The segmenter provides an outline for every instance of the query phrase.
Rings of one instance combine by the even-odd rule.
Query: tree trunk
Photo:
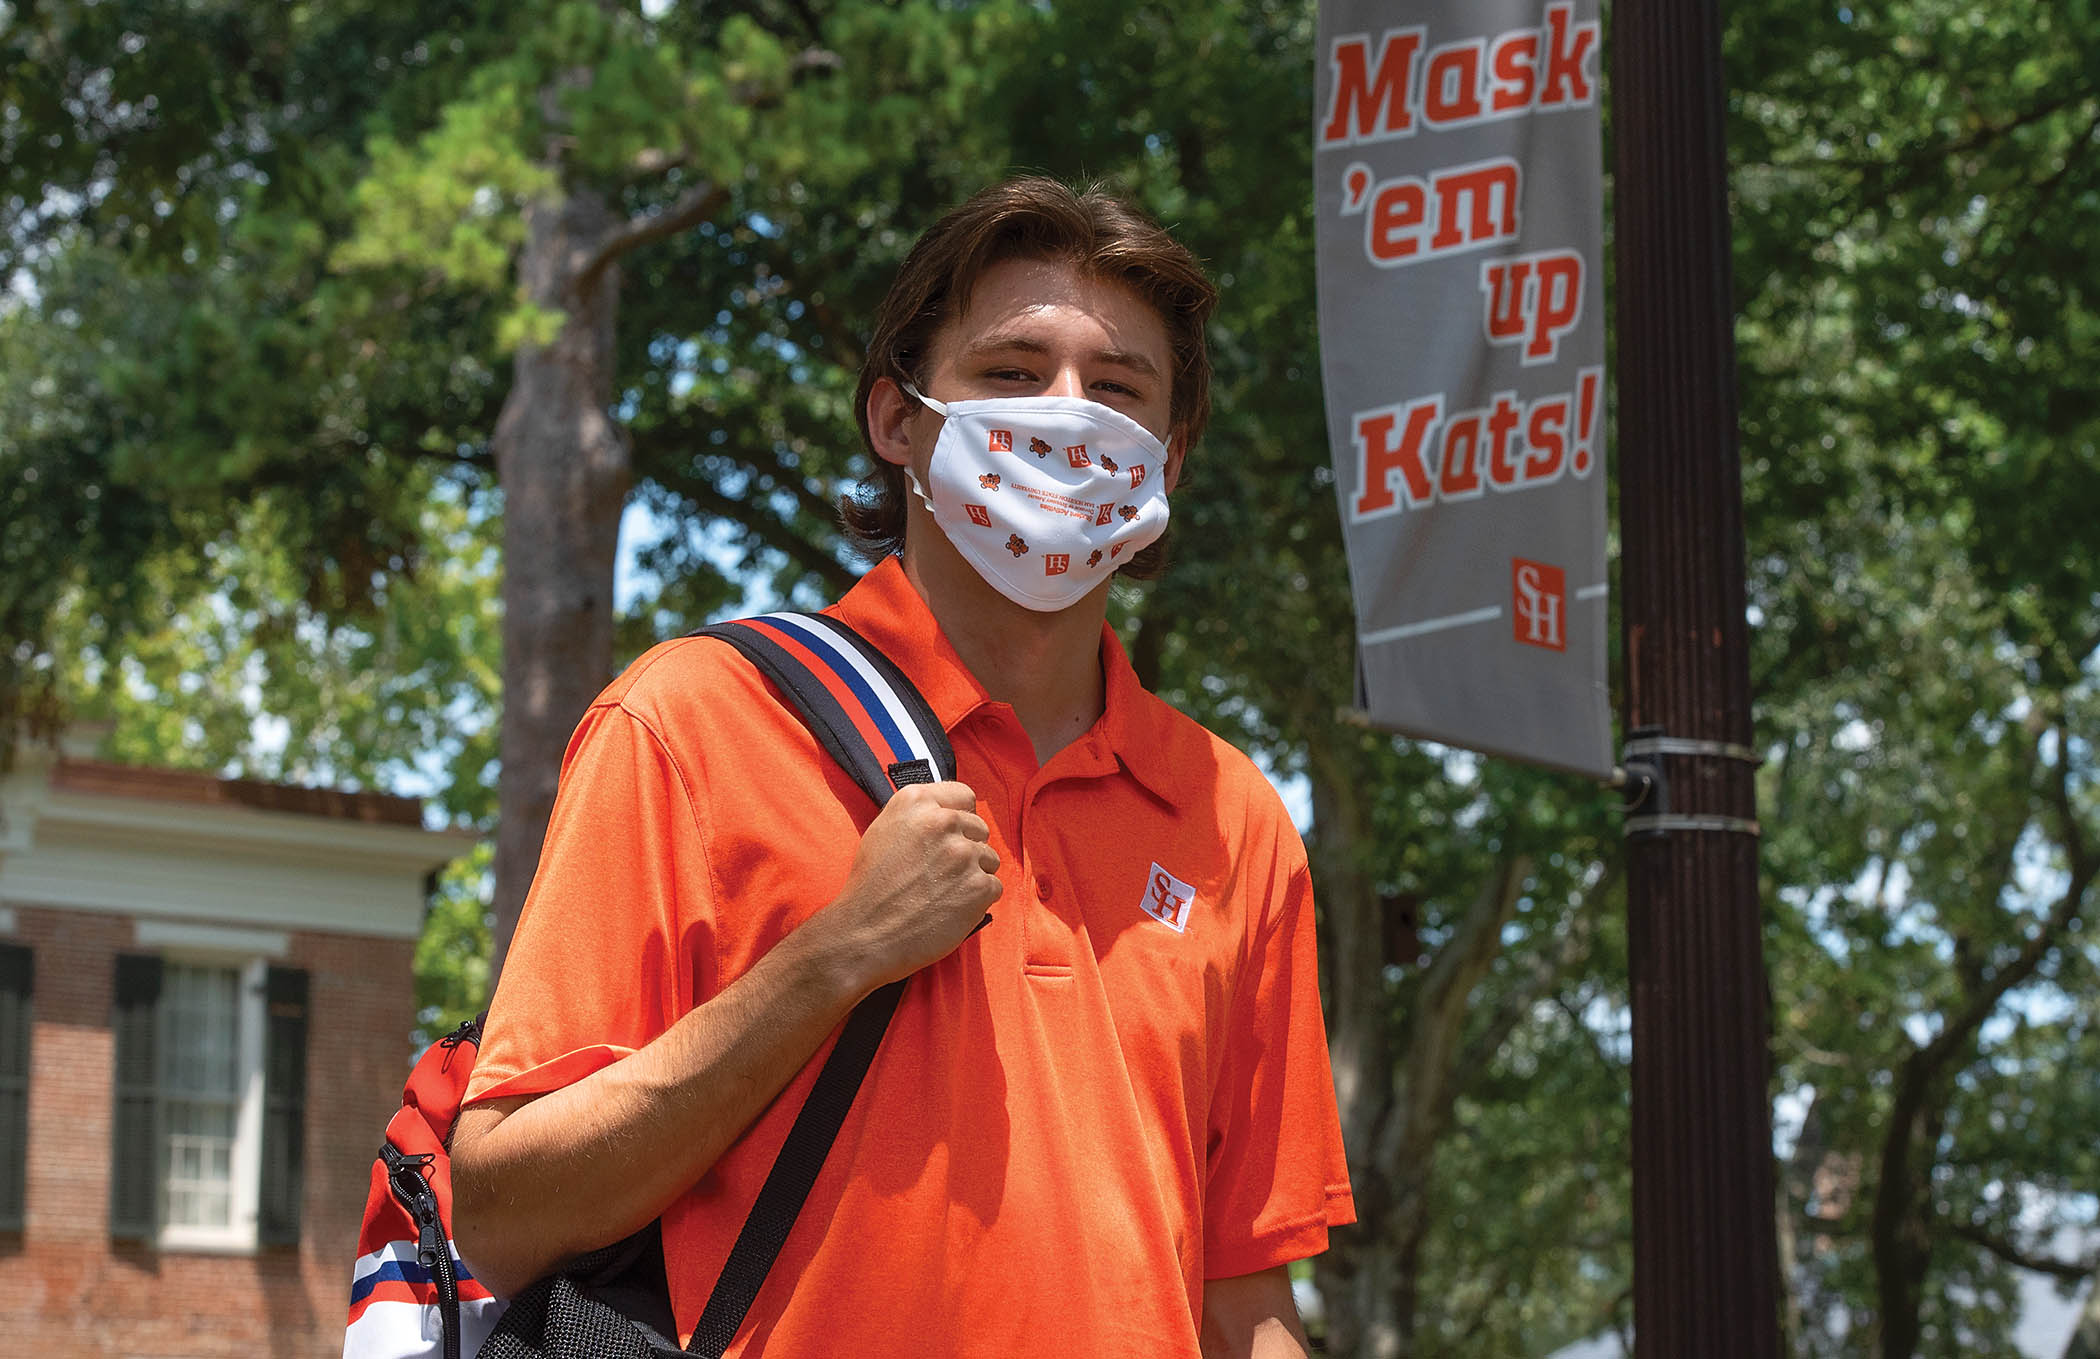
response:
[[[1775,1203],[1776,1235],[1779,1251],[1779,1280],[1782,1309],[1781,1326],[1782,1354],[1797,1354],[1802,1327],[1800,1296],[1802,1249],[1799,1220],[1815,1192],[1815,1175],[1829,1153],[1820,1094],[1811,1096],[1792,1150],[1783,1168]],[[1808,1243],[1810,1252],[1821,1248],[1821,1241]]]
[[[504,512],[503,689],[491,987],[532,879],[554,800],[562,754],[580,716],[610,677],[613,633],[613,580],[618,528],[631,477],[629,443],[611,413],[619,274],[617,262],[591,262],[618,223],[604,199],[594,192],[571,190],[563,197],[536,202],[527,209],[528,236],[519,264],[521,294],[534,305],[563,316],[551,342],[521,346],[493,442]]]
[[[1359,1223],[1336,1232],[1328,1252],[1315,1259],[1315,1280],[1327,1308],[1329,1351],[1362,1359],[1404,1359],[1416,1353],[1421,1257],[1430,1221],[1429,1198],[1439,1143],[1449,1129],[1465,1071],[1484,1066],[1507,1032],[1499,1012],[1489,1024],[1482,1051],[1470,1051],[1464,1040],[1473,992],[1495,958],[1531,865],[1522,855],[1504,861],[1455,921],[1446,942],[1423,969],[1402,1030],[1395,1033],[1385,972],[1383,904],[1362,865],[1368,828],[1359,787],[1332,752],[1349,738],[1340,735],[1333,743],[1315,743],[1308,759],[1314,806],[1323,956],[1327,961],[1331,1058]]]
[[[1880,1173],[1876,1186],[1871,1221],[1871,1245],[1876,1284],[1876,1337],[1880,1359],[1912,1359],[1920,1339],[1919,1306],[1931,1256],[1929,1178],[1932,1159],[1928,1153],[1923,1166],[1912,1165],[1922,1135],[1924,1081],[1908,1082],[1899,1077],[1899,1091],[1882,1150]]]
[[[1314,1260],[1314,1278],[1325,1306],[1328,1351],[1358,1359],[1399,1359],[1412,1350],[1411,1287],[1402,1288],[1403,1262],[1389,1240],[1395,1217],[1394,1193],[1373,1153],[1394,1103],[1394,1068],[1383,952],[1382,905],[1362,859],[1369,828],[1362,799],[1337,748],[1348,740],[1344,735],[1332,745],[1312,741],[1308,769],[1314,812],[1311,852],[1318,875],[1320,947],[1326,973],[1330,1056],[1359,1224],[1335,1231],[1329,1250]]]
[[[2048,778],[2070,876],[2061,896],[2014,957],[1988,974],[1965,978],[1961,1005],[1949,1014],[1937,1035],[1899,1062],[1873,1199],[1870,1240],[1876,1284],[1875,1315],[1879,1359],[1913,1359],[1922,1337],[1920,1312],[1933,1252],[1934,1207],[1932,1181],[1945,1122],[1947,1089],[1963,1066],[1975,1057],[1975,1037],[2010,992],[2033,977],[2081,915],[2087,893],[2100,870],[2073,807],[2068,759],[2058,758]],[[2017,835],[1987,859],[1997,883],[2012,884]],[[2038,725],[2024,753],[2030,773],[2040,767],[2039,750],[2052,733]],[[2061,750],[2064,732],[2053,732]]]

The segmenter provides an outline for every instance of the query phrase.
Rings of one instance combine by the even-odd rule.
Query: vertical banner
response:
[[[1328,419],[1355,602],[1359,703],[1376,723],[1419,737],[1602,778],[1614,767],[1608,689],[1599,20],[1596,0],[1321,0],[1314,127],[1320,332]]]

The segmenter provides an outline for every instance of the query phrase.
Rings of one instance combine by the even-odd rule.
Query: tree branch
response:
[[[1856,1238],[1866,1233],[1866,1228],[1848,1215],[1834,1218],[1820,1217],[1804,1211],[1795,1215],[1795,1220],[1818,1236],[1841,1238]]]
[[[493,457],[484,445],[469,453],[424,448],[418,444],[395,449],[398,455],[417,461],[424,461],[455,468],[469,468],[479,471],[493,473],[495,466]]]
[[[838,519],[838,509],[835,500],[814,490],[801,472],[786,465],[775,448],[767,447],[734,454],[759,474],[769,477],[776,485],[790,492],[804,512],[821,521],[832,522]]]
[[[2063,895],[2014,959],[1992,975],[1988,982],[1970,997],[1969,1003],[1946,1023],[1941,1033],[1904,1064],[1906,1068],[1915,1063],[1932,1075],[1984,1024],[2008,992],[2031,978],[2082,907],[2083,900],[2094,878],[2092,864],[2077,865]]]
[[[805,312],[815,323],[819,332],[834,350],[839,364],[849,372],[858,371],[865,359],[865,353],[858,332],[828,304],[804,298]]]
[[[1783,1039],[1794,1057],[1810,1064],[1843,1071],[1856,1071],[1860,1065],[1860,1059],[1818,1047],[1795,1035],[1784,1035]]]
[[[796,54],[789,63],[790,82],[808,73],[819,71],[835,71],[843,67],[843,59],[835,52],[817,47],[809,47]],[[754,82],[737,88],[735,92],[737,102],[751,109],[767,109],[775,106],[781,101],[781,92],[775,87]]]
[[[598,274],[625,253],[693,227],[720,211],[730,198],[729,188],[710,180],[689,187],[668,207],[655,212],[638,214],[600,240],[575,278],[586,285]],[[812,71],[835,71],[844,64],[837,53],[812,46],[796,54],[789,62],[790,81]],[[754,86],[736,91],[739,104],[755,109],[770,107],[780,99],[777,90]],[[637,169],[652,160],[667,167],[687,161],[690,152],[680,151],[646,150],[637,157]]]
[[[2012,261],[2023,257],[2042,232],[2046,211],[2073,172],[2081,167],[2083,154],[2095,143],[2096,134],[2100,134],[2100,110],[2094,116],[2066,152],[2063,165],[2036,187],[2034,196],[2022,215],[2025,219],[2007,255],[2007,267],[1999,271],[2000,278],[2010,269]]]
[[[1572,1031],[1584,1036],[1588,1049],[1598,1062],[1600,1070],[1615,1078],[1622,1091],[1626,1083],[1624,1063],[1606,1049],[1604,1039],[1565,994],[1554,997],[1554,1003],[1570,1023]]]
[[[1991,1015],[2005,995],[2033,975],[2072,920],[2078,916],[2097,867],[2086,854],[2081,828],[2071,810],[2065,735],[2058,729],[2059,758],[2051,788],[2051,800],[2064,818],[2065,846],[2070,863],[2070,879],[2062,896],[2013,959],[1996,972],[1943,1027],[1942,1032],[1904,1063],[1906,1075],[1915,1064],[1928,1080],[1956,1052]],[[2009,865],[2012,856],[2010,850],[2005,856]]]
[[[1374,1158],[1389,1174],[1421,1159],[1420,1149],[1435,1142],[1456,1096],[1455,1069],[1460,1050],[1459,1037],[1473,989],[1501,948],[1501,935],[1532,868],[1529,856],[1518,854],[1503,861],[1485,881],[1446,942],[1424,972],[1414,1006],[1405,1069],[1414,1075],[1415,1084],[1406,1090],[1378,1140]]]
[[[801,21],[808,36],[813,43],[821,38],[821,19],[807,0],[790,0],[790,6]]]
[[[841,594],[858,580],[855,573],[776,516],[748,502],[739,501],[700,481],[666,487],[705,513],[729,521],[756,535],[765,545],[784,554],[811,574],[817,576],[834,595]]]
[[[2008,992],[2032,977],[2081,908],[2093,880],[2093,863],[2074,860],[2071,878],[2063,895],[2013,959],[1968,994],[1966,1005],[1949,1017],[1934,1040],[1915,1049],[1896,1066],[1893,1096],[1881,1143],[1879,1177],[1872,1198],[1871,1229],[1878,1309],[1884,1327],[1900,1328],[1889,1352],[1909,1354],[1916,1342],[1918,1298],[1930,1254],[1930,1161],[1936,1156],[1933,1112],[1926,1103],[1958,1054],[1968,1050],[1976,1034]],[[2060,796],[2068,797],[2067,758],[2059,761],[2056,781]],[[2027,751],[2029,760],[2039,762],[2039,733]],[[1921,1156],[1929,1163],[1914,1169],[1913,1162]],[[2010,874],[2010,855],[2002,872]]]
[[[1947,1226],[1954,1236],[1982,1248],[1997,1257],[2019,1268],[2047,1275],[2071,1283],[2081,1283],[2100,1269],[2100,1255],[2081,1260],[2069,1261],[2033,1254],[1992,1233],[1981,1225],[1947,1222]]]
[[[803,304],[805,317],[813,323],[818,333],[833,351],[833,360],[848,373],[857,371],[865,359],[860,334],[827,302],[817,302],[807,294],[797,297]],[[765,267],[790,294],[795,291],[791,281],[797,274],[823,276],[829,265],[792,252],[790,241],[783,237],[760,245]]]
[[[811,487],[808,481],[798,470],[787,467],[774,448],[762,446],[719,451],[715,454],[742,463],[756,475],[770,477],[774,484],[790,493],[804,512],[821,521],[835,521],[838,511],[834,502]],[[644,467],[670,465],[666,452],[683,448],[702,448],[705,432],[694,423],[682,420],[676,423],[659,423],[631,433],[637,464]]]
[[[712,181],[705,181],[686,190],[668,207],[652,213],[638,214],[597,241],[589,258],[576,276],[579,286],[588,285],[600,272],[626,253],[691,228],[712,217],[727,204],[730,194],[727,188]]]
[[[1535,959],[1529,972],[1504,995],[1485,1026],[1464,1046],[1456,1066],[1461,1086],[1485,1071],[1512,1031],[1553,986],[1587,954],[1592,935],[1591,902],[1602,895],[1614,876],[1609,869],[1573,912],[1567,929],[1556,942],[1556,946]]]
[[[1476,1352],[1474,1342],[1485,1325],[1494,1314],[1494,1308],[1477,1303],[1470,1308],[1473,1315],[1470,1324],[1453,1339],[1450,1349],[1454,1353]],[[1510,1282],[1513,1260],[1512,1255],[1504,1254],[1498,1258],[1486,1286],[1480,1290],[1480,1298],[1484,1300],[1496,1298],[1502,1294]]]
[[[2061,839],[2074,877],[2093,878],[2096,867],[2085,834],[2085,827],[2077,815],[2072,799],[2069,780],[2070,758],[2068,731],[2060,725],[2055,728],[2057,740],[2057,760],[2050,790],[2050,800],[2058,815]]]
[[[1997,124],[1985,124],[1966,136],[1934,146],[1919,148],[1900,155],[1874,158],[1805,158],[1766,161],[1757,167],[1785,171],[1851,170],[1863,173],[1902,170],[1906,177],[1896,187],[1907,187],[1926,171],[1944,164],[1949,157],[1983,149],[2007,135],[2100,94],[2100,87],[2081,85]]]

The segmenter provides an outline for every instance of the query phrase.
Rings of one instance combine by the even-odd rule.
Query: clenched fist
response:
[[[863,835],[846,883],[838,896],[814,922],[839,932],[838,939],[871,972],[872,987],[899,979],[948,954],[974,930],[1003,890],[998,878],[999,856],[989,845],[989,826],[977,814],[974,790],[961,782],[909,785],[897,791]]]

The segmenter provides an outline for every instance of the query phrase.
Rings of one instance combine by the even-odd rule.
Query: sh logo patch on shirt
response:
[[[1153,862],[1145,892],[1139,905],[1146,913],[1179,932],[1184,932],[1194,901],[1194,889]]]

